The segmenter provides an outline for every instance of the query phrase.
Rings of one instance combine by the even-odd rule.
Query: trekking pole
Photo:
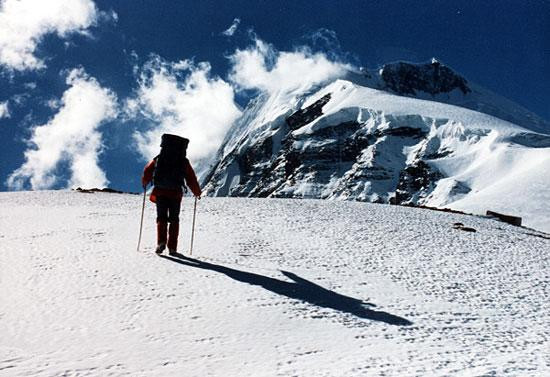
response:
[[[190,249],[190,255],[192,255],[193,243],[194,239],[195,221],[196,215],[197,201],[197,197],[195,197],[194,208],[192,226],[191,240]]]
[[[144,211],[146,196],[146,192],[147,190],[145,186],[144,188],[143,201],[142,208],[140,226],[139,236],[138,240],[137,251],[139,252],[142,234],[143,221],[144,215]]]

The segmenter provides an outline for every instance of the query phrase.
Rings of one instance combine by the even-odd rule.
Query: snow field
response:
[[[147,201],[142,253],[136,252],[141,196],[58,191],[44,192],[0,193],[0,376],[34,375],[231,376],[480,375],[542,376],[550,373],[549,235],[483,218],[395,206],[339,201],[209,198],[199,201],[194,253],[190,258],[157,257],[153,252],[155,240],[154,206]],[[180,251],[187,256],[193,200],[185,198],[181,212]],[[452,228],[456,221],[478,230],[474,233]]]

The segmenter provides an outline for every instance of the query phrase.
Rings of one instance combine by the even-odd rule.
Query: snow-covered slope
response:
[[[550,123],[537,115],[521,106],[478,85],[469,81],[458,73],[433,58],[430,63],[421,64],[417,63],[399,62],[385,64],[378,70],[370,70],[358,73],[354,72],[349,73],[347,79],[360,85],[387,91],[394,94],[455,105],[488,114],[532,130],[537,132],[550,133]]]
[[[431,376],[452,375],[544,376],[550,374],[550,319],[549,262],[550,240],[546,235],[483,218],[403,207],[341,201],[207,198],[199,202],[193,258],[160,258],[154,255],[154,207],[147,204],[143,243],[146,252],[135,252],[141,207],[140,196],[67,192],[0,193],[0,376],[116,375],[147,376],[340,376],[379,375]],[[188,245],[192,201],[183,200],[181,250]],[[470,233],[452,226],[457,221],[478,231]]]
[[[490,210],[523,217],[525,225],[550,232],[550,150],[550,135],[539,133],[487,114],[436,101],[413,98],[363,86],[348,80],[337,80],[325,86],[306,93],[287,95],[261,96],[245,111],[244,116],[234,127],[220,151],[217,164],[205,180],[208,194],[216,196],[242,196],[345,199],[375,202],[405,204],[409,203],[457,209],[481,214]]]

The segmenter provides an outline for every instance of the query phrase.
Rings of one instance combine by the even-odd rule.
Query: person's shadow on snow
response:
[[[404,326],[412,325],[412,322],[404,318],[381,311],[377,311],[369,309],[365,306],[375,307],[375,305],[348,296],[342,295],[322,287],[287,271],[281,271],[285,276],[293,280],[293,282],[289,282],[253,273],[238,270],[223,266],[205,262],[185,256],[181,254],[177,254],[177,258],[165,255],[161,255],[162,258],[187,266],[209,270],[221,273],[235,280],[253,285],[258,285],[272,292],[294,299],[309,303],[320,307],[332,309],[351,314],[361,318],[378,321],[393,325]]]

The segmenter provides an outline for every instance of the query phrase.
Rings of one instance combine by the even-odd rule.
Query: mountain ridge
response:
[[[435,57],[428,63],[415,63],[403,61],[398,61],[382,65],[380,69],[368,70],[363,70],[359,73],[350,71],[345,78],[360,85],[389,92],[394,94],[435,101],[455,105],[488,114],[533,130],[537,132],[550,133],[550,121],[544,119],[526,108],[479,85],[466,79],[464,76],[442,63]]]
[[[244,111],[244,115],[229,134],[218,155],[216,164],[205,179],[207,195],[224,196],[306,198],[355,200],[382,203],[423,205],[484,214],[487,209],[525,217],[528,225],[546,231],[550,230],[550,222],[544,213],[550,213],[550,196],[544,188],[550,184],[550,136],[487,114],[448,103],[400,95],[366,86],[344,79],[339,79],[304,93],[262,95]],[[447,86],[451,92],[462,91],[466,82],[456,79],[456,87]]]

